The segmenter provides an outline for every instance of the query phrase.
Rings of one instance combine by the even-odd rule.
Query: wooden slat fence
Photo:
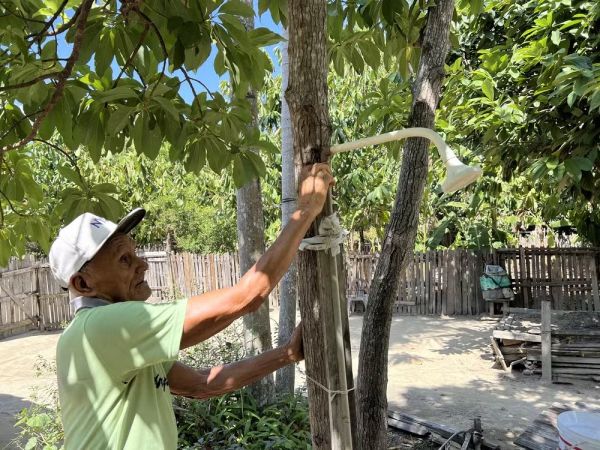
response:
[[[543,248],[520,248],[495,250],[445,250],[416,253],[400,279],[396,304],[396,313],[415,315],[477,315],[488,311],[478,282],[486,263],[500,264],[506,268],[513,281],[516,297],[511,306],[520,307],[539,308],[543,299],[552,299],[552,309],[600,311],[600,302],[598,284],[600,249],[570,248],[551,249]],[[61,289],[53,277],[46,261],[28,258],[19,262],[12,262],[9,268],[0,270],[0,337],[35,328],[52,329],[71,319],[67,293]],[[156,250],[139,253],[148,260],[149,268],[146,278],[152,290],[151,302],[163,302],[233,285],[239,277],[239,262],[237,254],[201,255],[186,253],[174,254]],[[347,290],[349,298],[367,298],[377,262],[377,256],[373,254],[347,254]],[[277,306],[280,300],[277,288],[270,297],[271,305]]]
[[[551,306],[553,310],[569,310],[600,311],[599,285],[598,281],[599,275],[600,249],[594,248],[527,248],[521,247],[517,249],[503,249],[496,252],[497,260],[508,272],[518,293],[519,306],[527,308],[541,309],[541,300],[551,300]]]

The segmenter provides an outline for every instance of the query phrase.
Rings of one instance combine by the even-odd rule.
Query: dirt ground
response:
[[[392,322],[389,368],[388,399],[390,407],[459,429],[470,428],[473,417],[481,415],[485,436],[507,449],[515,446],[511,443],[541,411],[555,402],[571,404],[582,402],[600,409],[600,386],[590,383],[574,385],[555,385],[543,384],[538,377],[529,377],[516,373],[508,374],[493,368],[489,350],[489,336],[496,321],[485,318],[421,317],[395,316]],[[31,387],[36,383],[49,381],[36,379],[33,366],[37,355],[53,359],[58,333],[31,333],[0,341],[0,450],[14,437],[14,414],[31,402]],[[350,317],[352,347],[355,375],[357,370],[362,315]],[[304,379],[300,374],[297,383],[302,383]]]

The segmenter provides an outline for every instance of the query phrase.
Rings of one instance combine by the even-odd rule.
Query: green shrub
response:
[[[235,450],[292,449],[309,449],[311,440],[309,428],[308,407],[306,399],[299,393],[293,396],[278,397],[273,404],[260,406],[247,390],[243,389],[226,395],[206,400],[192,400],[180,397],[175,398],[175,411],[179,434],[179,449]],[[191,366],[207,368],[216,365],[229,363],[244,358],[243,329],[238,322],[209,340],[181,352],[179,360]]]
[[[310,449],[310,437],[307,400],[300,394],[279,398],[272,404],[260,407],[247,390],[241,390],[230,394],[203,401],[174,397],[174,406],[179,432],[178,449],[203,449],[207,450],[230,449],[258,450],[267,449]],[[57,450],[63,448],[64,433],[61,420],[57,385],[55,381],[45,388],[35,388],[33,395],[34,405],[19,412],[16,425],[20,430],[19,437],[12,443],[14,448],[32,450]],[[212,338],[198,345],[182,351],[179,360],[191,366],[205,368],[238,360],[244,357],[243,329],[238,322]],[[35,364],[36,376],[56,375],[55,363],[39,357]]]
[[[32,406],[22,409],[17,415],[16,427],[20,429],[18,438],[11,443],[15,448],[29,450],[37,449],[50,450],[57,450],[63,448],[64,433],[60,415],[60,407],[58,395],[58,387],[55,381],[42,388],[37,387],[32,390]],[[37,378],[51,374],[56,378],[56,366],[54,361],[49,361],[39,355],[34,365]]]
[[[310,449],[311,438],[309,429],[308,404],[304,397],[299,395],[278,398],[274,403],[260,407],[247,390],[241,390],[233,393],[203,401],[178,399],[175,411],[179,430],[179,449],[237,450],[290,449]]]

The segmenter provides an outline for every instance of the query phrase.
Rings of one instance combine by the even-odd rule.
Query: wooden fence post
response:
[[[527,274],[528,272],[525,257],[525,250],[523,246],[519,246],[520,278],[521,290],[523,294],[524,307],[529,309],[530,305],[529,280]]]
[[[591,255],[590,260],[590,272],[592,288],[592,292],[594,308],[595,312],[600,312],[600,298],[598,282],[598,272],[597,268],[595,255]]]
[[[542,379],[548,382],[552,382],[552,371],[551,348],[551,310],[552,312],[551,302],[546,300],[542,300],[541,305],[541,339]]]

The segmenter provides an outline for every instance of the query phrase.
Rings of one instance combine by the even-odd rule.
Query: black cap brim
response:
[[[146,210],[142,208],[137,208],[133,210],[122,219],[119,222],[115,231],[115,233],[128,233],[139,224],[146,214]]]

